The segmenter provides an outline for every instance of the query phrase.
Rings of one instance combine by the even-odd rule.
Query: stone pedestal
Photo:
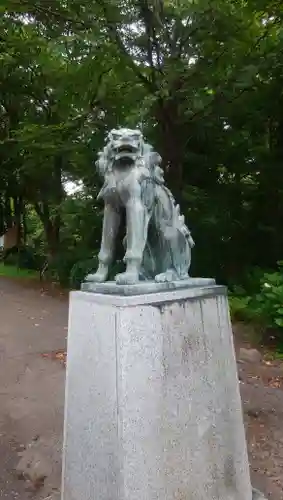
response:
[[[252,500],[252,496],[233,343],[225,288],[214,285],[141,295],[122,296],[83,292],[71,293],[68,351],[63,482],[62,500]]]

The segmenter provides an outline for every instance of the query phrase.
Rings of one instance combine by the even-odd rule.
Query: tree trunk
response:
[[[0,196],[0,236],[4,234],[5,230],[5,212],[3,200],[2,196]]]
[[[52,259],[57,256],[60,246],[60,219],[56,217],[56,220],[53,221],[49,220],[45,226],[45,229],[46,239],[48,247],[48,251],[50,258],[51,259]]]
[[[159,150],[164,162],[166,180],[176,199],[180,203],[182,198],[183,176],[184,153],[185,147],[185,141],[183,137],[183,126],[178,115],[178,109],[177,102],[172,99],[165,101],[160,99],[157,104],[155,112],[158,125],[159,145]]]
[[[18,247],[19,249],[22,244],[22,238],[23,234],[22,227],[23,204],[23,200],[21,196],[14,198],[14,218],[15,224],[17,228],[17,249]]]
[[[59,215],[52,219],[50,215],[50,211],[47,202],[40,202],[42,203],[35,202],[34,205],[36,211],[42,223],[44,229],[47,247],[48,257],[49,261],[53,260],[57,254],[60,247],[60,237],[61,219]]]
[[[9,192],[6,192],[5,197],[5,212],[4,216],[6,229],[11,228],[13,224],[13,217],[11,203],[11,198],[8,193]]]
[[[27,243],[27,231],[26,214],[26,207],[24,202],[23,201],[22,212],[22,234],[23,244],[26,245]]]
[[[60,249],[60,232],[62,224],[62,220],[60,212],[60,208],[64,195],[64,190],[62,184],[62,165],[63,159],[59,154],[54,160],[54,166],[52,180],[52,203],[55,208],[56,206],[56,214],[51,217],[50,207],[50,203],[46,196],[46,193],[42,190],[40,202],[35,202],[34,205],[36,211],[39,216],[44,228],[48,252],[48,260],[51,261],[57,256]]]

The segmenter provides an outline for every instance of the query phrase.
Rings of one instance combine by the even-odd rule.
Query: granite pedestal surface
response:
[[[62,500],[251,500],[256,497],[251,488],[240,397],[229,313],[225,288],[214,284],[135,295],[118,295],[112,292],[106,293],[72,292],[70,300],[66,399]]]

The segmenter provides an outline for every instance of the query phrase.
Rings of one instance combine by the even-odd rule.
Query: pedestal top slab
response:
[[[169,282],[141,281],[139,283],[131,285],[118,285],[115,281],[111,281],[100,283],[90,282],[84,282],[81,287],[82,291],[122,296],[128,296],[139,295],[158,292],[204,286],[215,285],[215,280],[211,278],[190,278],[186,279]]]
[[[83,283],[80,292],[71,292],[82,300],[100,303],[102,304],[120,306],[130,306],[148,304],[161,304],[178,300],[195,299],[199,297],[217,295],[226,293],[226,287],[216,285],[214,279],[208,278],[188,278],[187,280],[183,280],[166,283],[158,283],[151,281],[140,282],[134,285],[118,285],[114,282],[95,283],[91,282],[87,282]]]

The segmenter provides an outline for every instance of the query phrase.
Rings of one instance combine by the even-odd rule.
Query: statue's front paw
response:
[[[86,282],[90,282],[101,283],[105,281],[106,281],[106,279],[105,274],[99,273],[95,273],[93,274],[88,274],[85,279]]]
[[[166,272],[158,274],[155,278],[155,281],[159,283],[171,282],[177,280],[178,278],[177,273],[172,269],[170,269],[166,271]]]
[[[96,273],[92,274],[91,273],[86,276],[85,281],[89,282],[100,283],[104,282],[107,280],[108,274],[108,266],[102,265],[100,265]]]
[[[162,273],[160,274],[155,277],[155,281],[159,283],[163,283],[168,281],[166,273]]]
[[[117,274],[115,278],[116,284],[121,285],[130,285],[135,284],[139,282],[139,273],[134,272],[128,273],[130,272],[125,272],[123,273]]]

